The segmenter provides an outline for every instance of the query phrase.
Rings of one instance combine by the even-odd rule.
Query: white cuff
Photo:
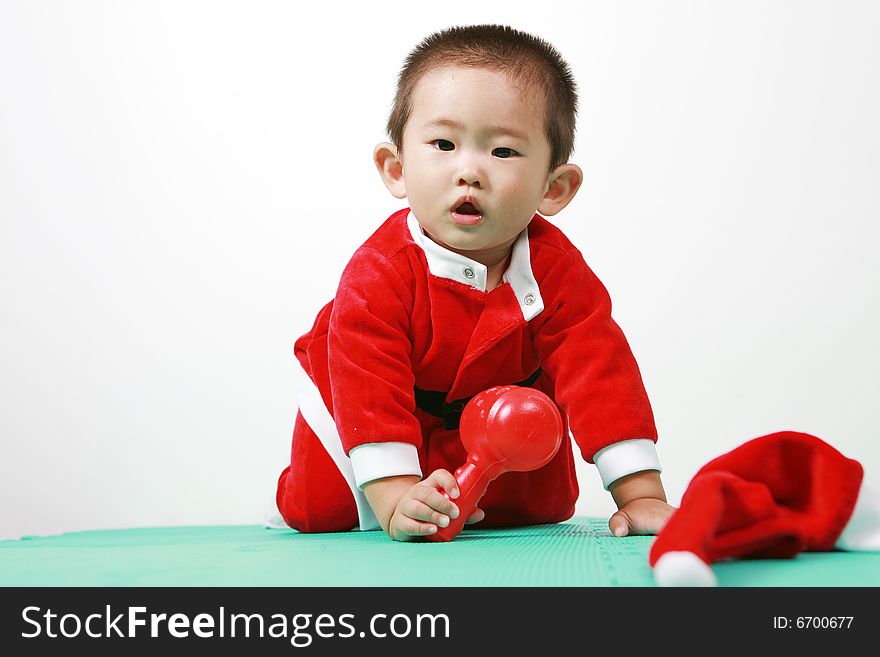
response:
[[[608,446],[600,450],[594,455],[593,460],[597,467],[605,489],[608,490],[610,485],[616,480],[628,475],[645,470],[651,470],[662,471],[654,443],[651,439],[628,439]]]
[[[419,461],[417,448],[412,444],[400,442],[384,442],[363,444],[350,450],[349,455],[352,465],[357,486],[362,491],[365,484],[376,479],[392,476],[409,475],[422,476]]]

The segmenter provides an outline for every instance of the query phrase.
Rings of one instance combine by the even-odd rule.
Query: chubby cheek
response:
[[[410,202],[419,204],[421,206],[431,206],[435,196],[431,192],[432,186],[429,181],[418,178],[407,180],[407,189],[409,193]]]
[[[436,192],[441,188],[437,181],[428,176],[415,176],[417,177],[407,179],[407,190],[409,193],[409,200],[414,210],[417,210],[416,205],[422,208],[436,212],[441,209],[442,201],[442,196]]]
[[[542,188],[538,188],[533,185],[523,184],[522,179],[514,179],[505,184],[501,192],[501,196],[512,206],[516,206],[519,211],[527,207],[536,206],[540,202]]]

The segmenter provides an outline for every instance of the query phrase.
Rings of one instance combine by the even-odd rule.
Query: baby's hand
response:
[[[609,526],[614,536],[621,537],[631,534],[637,535],[656,534],[660,531],[676,509],[662,500],[651,498],[639,498],[630,501],[622,507],[609,519]]]
[[[397,503],[388,528],[388,535],[394,540],[407,541],[413,538],[435,533],[438,527],[447,527],[450,520],[458,517],[459,509],[451,500],[459,496],[458,484],[453,475],[446,470],[438,469],[423,480],[412,486]],[[477,522],[484,517],[484,513],[478,508],[466,522]],[[447,499],[439,490],[447,491],[451,499]]]

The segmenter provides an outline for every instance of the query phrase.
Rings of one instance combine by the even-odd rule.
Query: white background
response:
[[[117,527],[261,522],[273,498],[276,479],[287,458],[295,409],[292,344],[334,292],[339,274],[354,249],[401,203],[388,194],[371,164],[371,148],[380,141],[401,60],[424,35],[454,24],[501,21],[547,38],[569,60],[580,86],[581,108],[575,156],[587,179],[575,202],[553,220],[570,236],[611,291],[616,314],[640,363],[661,436],[659,447],[669,499],[677,503],[691,475],[707,460],[755,436],[786,428],[817,434],[862,463],[875,483],[880,471],[878,199],[880,175],[880,11],[873,2],[469,2],[367,4],[276,2],[2,2],[0,12],[0,537]],[[579,515],[606,516],[615,509],[591,465],[582,463]]]

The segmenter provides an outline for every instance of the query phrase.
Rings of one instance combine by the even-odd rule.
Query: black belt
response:
[[[423,411],[433,416],[442,418],[445,429],[450,430],[459,428],[462,411],[473,396],[449,402],[444,402],[448,393],[436,391],[428,391],[414,387],[416,406]],[[539,367],[535,372],[526,379],[512,385],[531,387],[543,372]]]

